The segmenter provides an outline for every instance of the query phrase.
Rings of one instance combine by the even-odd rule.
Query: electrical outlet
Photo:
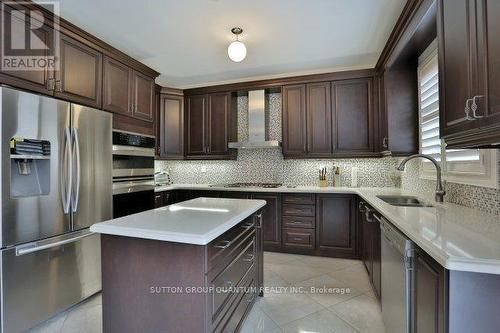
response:
[[[204,173],[208,172],[207,171],[207,167],[206,166],[202,166],[201,168],[201,172]]]

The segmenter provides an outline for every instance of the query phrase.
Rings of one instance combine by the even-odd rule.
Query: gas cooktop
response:
[[[242,183],[223,184],[219,185],[211,185],[214,187],[218,187],[235,188],[248,187],[269,188],[277,188],[282,186],[282,184],[280,183],[262,183],[258,182],[252,183],[254,182]]]

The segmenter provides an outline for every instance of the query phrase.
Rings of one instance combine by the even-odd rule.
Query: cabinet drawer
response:
[[[302,216],[283,216],[283,220],[282,218],[284,228],[285,227],[298,228],[315,228],[315,219],[314,217]]]
[[[284,204],[283,207],[283,215],[300,216],[305,216],[314,217],[315,215],[315,206],[311,205],[286,204]]]
[[[299,204],[303,204],[314,205],[315,203],[315,194],[284,194],[283,197],[283,203]]]
[[[227,303],[235,292],[235,288],[240,286],[244,278],[255,265],[256,259],[256,244],[255,233],[244,242],[243,248],[229,265],[217,275],[212,277],[209,273],[209,288],[216,291],[210,294],[210,305],[212,322],[217,322],[220,317],[226,312],[222,310],[227,306]]]
[[[315,230],[284,228],[283,231],[284,247],[296,248],[309,249],[314,249],[315,239]]]
[[[237,249],[243,240],[247,238],[249,234],[255,230],[255,224],[252,216],[251,216],[214,240],[207,247],[207,256],[208,260],[207,267],[207,271],[209,271],[215,267],[225,267],[231,262],[238,253],[235,249]]]

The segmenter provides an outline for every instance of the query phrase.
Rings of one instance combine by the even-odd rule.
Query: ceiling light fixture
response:
[[[231,60],[235,62],[240,62],[245,59],[247,51],[246,48],[245,44],[239,41],[238,37],[243,31],[244,30],[238,27],[236,27],[231,29],[231,31],[235,36],[236,34],[236,41],[233,41],[228,47],[228,55]]]

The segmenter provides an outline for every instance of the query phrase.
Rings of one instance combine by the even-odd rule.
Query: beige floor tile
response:
[[[362,264],[362,262],[358,260],[344,259],[323,257],[304,256],[298,259],[303,262],[307,265],[314,268],[321,268],[326,272],[330,272],[347,268],[353,266]]]
[[[273,252],[264,252],[264,264],[268,263],[271,264],[281,264],[292,261],[300,259],[303,256],[292,254]]]
[[[328,308],[335,313],[341,318],[357,329],[362,332],[377,333],[384,333],[385,329],[383,323],[380,306],[377,300],[366,295],[360,295],[344,302],[335,305]]]
[[[325,333],[331,332],[340,333],[354,333],[359,332],[331,311],[325,309],[312,314],[287,324],[283,328],[285,333],[302,333],[306,332]]]
[[[257,306],[254,306],[248,315],[243,324],[241,331],[241,333],[264,333],[273,332],[277,330],[281,330],[278,325]]]
[[[329,275],[345,283],[347,287],[353,288],[365,292],[371,290],[372,288],[368,275],[364,266],[360,265],[354,265],[340,270],[329,273]]]
[[[317,302],[326,307],[342,302],[359,295],[363,293],[356,289],[347,287],[345,283],[334,278],[329,275],[322,275],[308,280],[297,283],[295,286],[303,287],[310,297]]]
[[[266,268],[275,273],[284,280],[290,283],[294,283],[302,281],[309,279],[313,277],[322,275],[325,273],[323,270],[310,267],[304,267],[303,263],[299,261],[288,262],[290,263],[280,264],[269,264]]]
[[[302,318],[324,308],[322,306],[311,298],[302,294],[281,294],[270,297],[266,297],[259,303],[259,307],[276,323],[281,326],[289,322]]]

